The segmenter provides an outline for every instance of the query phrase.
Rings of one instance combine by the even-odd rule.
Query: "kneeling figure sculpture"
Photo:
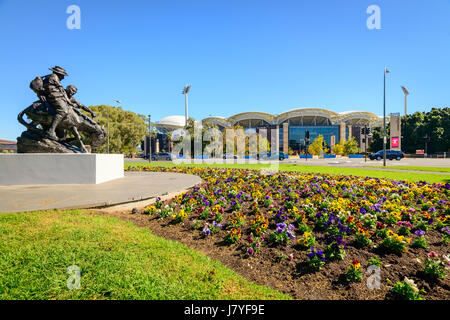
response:
[[[68,74],[63,68],[58,66],[49,69],[54,73],[41,77],[37,77],[31,82],[30,87],[37,95],[40,99],[18,114],[18,121],[27,128],[17,140],[17,149],[19,153],[86,153],[90,152],[88,146],[85,146],[80,135],[80,131],[90,137],[91,143],[90,148],[98,148],[104,141],[106,137],[106,133],[104,129],[92,119],[78,110],[83,109],[91,114],[92,118],[96,117],[95,113],[88,108],[78,102],[73,96],[77,91],[76,86],[70,85],[65,90],[60,81]],[[67,138],[67,131],[72,132],[75,138]],[[78,141],[79,147],[75,146],[71,144],[74,140]],[[31,122],[26,122],[23,117],[25,114]]]

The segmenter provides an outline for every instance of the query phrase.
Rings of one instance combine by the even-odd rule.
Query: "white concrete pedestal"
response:
[[[124,178],[124,154],[29,154],[0,154],[0,186],[25,185],[74,184],[98,184],[120,178]]]

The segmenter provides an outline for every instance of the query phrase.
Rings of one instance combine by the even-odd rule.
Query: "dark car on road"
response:
[[[392,150],[386,150],[386,159],[393,160],[395,160],[393,159],[400,161],[403,157],[404,159],[404,154],[402,151]],[[381,150],[377,152],[369,155],[370,160],[382,160],[383,158],[383,150]]]
[[[264,159],[265,160],[275,160],[271,158],[273,157],[272,156],[271,152],[268,152],[267,155],[262,155],[262,157],[258,154],[257,155],[257,159],[259,160],[260,158]],[[279,153],[278,151],[278,160],[282,161],[286,159],[286,154],[284,152],[280,151]],[[276,155],[273,156],[276,157]]]
[[[172,157],[170,153],[158,153],[156,154],[152,154],[152,161],[156,161],[165,160],[169,161],[172,160]]]
[[[223,154],[223,159],[238,159],[238,156],[237,155]]]

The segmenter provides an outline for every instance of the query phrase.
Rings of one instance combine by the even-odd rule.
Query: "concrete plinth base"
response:
[[[122,154],[0,154],[0,186],[27,185],[79,184],[98,184],[120,178],[124,178],[124,158]]]

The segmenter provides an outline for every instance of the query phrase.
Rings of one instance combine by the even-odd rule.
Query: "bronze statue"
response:
[[[93,120],[78,110],[81,109],[89,112],[93,118],[97,116],[88,108],[77,101],[73,96],[77,91],[77,87],[70,85],[65,90],[60,81],[64,79],[67,74],[63,68],[57,66],[49,69],[54,73],[41,77],[37,77],[30,83],[30,87],[38,96],[40,100],[34,102],[31,106],[22,111],[18,116],[18,121],[28,129],[18,139],[17,147],[19,153],[85,153],[89,152],[88,147],[84,145],[79,132],[87,134],[91,139],[91,147],[95,148],[101,145],[106,137],[106,133],[103,127],[101,127]],[[70,144],[74,139],[67,138],[66,132],[71,131],[78,142],[79,148]],[[31,122],[27,122],[22,118],[25,114]]]

